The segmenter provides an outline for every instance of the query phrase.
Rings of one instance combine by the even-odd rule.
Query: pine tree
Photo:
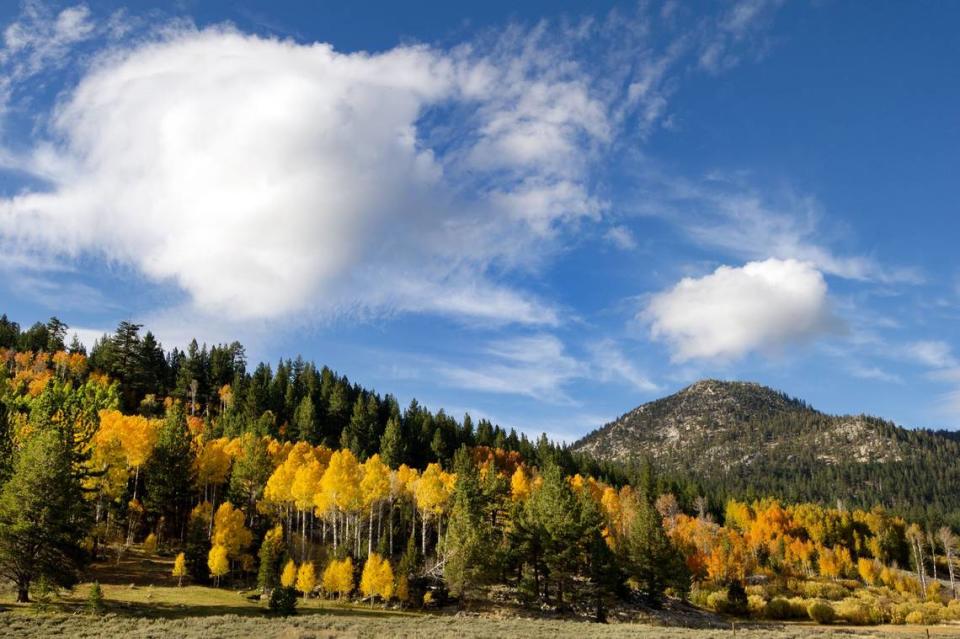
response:
[[[395,469],[407,461],[406,446],[400,419],[392,417],[388,419],[385,430],[380,441],[380,453],[382,461],[389,467]]]
[[[73,452],[70,446],[51,425],[41,428],[26,440],[16,457],[12,475],[0,493],[0,574],[16,585],[18,602],[28,602],[30,585],[35,580],[43,578],[58,586],[68,587],[77,582],[79,570],[88,559],[82,545],[90,520],[79,478],[73,471]]]
[[[279,524],[267,532],[261,545],[259,553],[258,585],[263,593],[269,591],[277,587],[279,566],[283,551],[283,528]]]
[[[181,404],[174,404],[165,419],[159,433],[156,446],[151,457],[144,468],[145,504],[149,510],[162,516],[168,537],[179,538],[185,520],[188,512],[193,491],[195,468],[193,461],[192,438],[187,426],[185,413]]]
[[[672,586],[685,594],[689,588],[689,573],[683,558],[670,541],[665,532],[659,514],[648,499],[642,496],[637,501],[634,515],[622,548],[623,562],[627,571],[635,581],[640,591],[652,601],[659,601],[668,586]]]
[[[494,532],[489,521],[484,515],[484,500],[477,470],[466,447],[460,447],[455,456],[456,481],[453,493],[453,503],[447,528],[446,562],[444,566],[444,578],[452,595],[459,598],[461,607],[471,589],[489,577],[495,555],[492,543]]]
[[[87,600],[87,608],[90,613],[94,615],[101,615],[105,610],[105,604],[102,589],[98,581],[94,581],[91,585]]]
[[[308,394],[300,402],[295,411],[293,420],[294,432],[294,439],[302,441],[306,441],[314,445],[319,441],[315,410],[313,400]]]

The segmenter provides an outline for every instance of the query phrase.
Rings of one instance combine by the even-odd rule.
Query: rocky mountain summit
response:
[[[646,456],[668,469],[714,473],[752,466],[762,460],[764,466],[801,466],[810,463],[821,465],[900,462],[911,456],[911,435],[917,431],[907,431],[883,420],[866,416],[834,416],[817,411],[802,401],[757,383],[703,380],[667,397],[641,405],[575,443],[573,449],[602,459],[624,461]]]

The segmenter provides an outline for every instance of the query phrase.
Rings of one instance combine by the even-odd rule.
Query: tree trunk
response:
[[[370,511],[370,515],[368,527],[368,557],[371,555],[372,551],[373,527],[374,513],[374,505],[371,501]]]
[[[953,564],[953,556],[952,549],[948,547],[946,550],[946,555],[948,567],[949,576],[951,587],[952,596],[955,600],[957,597],[957,591],[955,583],[954,569]]]
[[[25,584],[18,584],[16,603],[29,603],[29,583]]]
[[[425,560],[426,556],[426,514],[425,512],[421,514],[422,534],[422,554]]]
[[[932,533],[928,531],[928,542],[929,542],[932,555],[932,576],[933,580],[937,580],[936,553],[935,545],[935,541]]]

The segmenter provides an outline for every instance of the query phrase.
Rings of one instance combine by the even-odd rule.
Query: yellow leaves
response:
[[[313,459],[296,470],[290,492],[296,506],[300,510],[307,510],[315,506],[315,496],[322,477],[324,470],[321,464],[317,460]]]
[[[125,457],[128,467],[135,468],[143,465],[152,453],[158,439],[161,421],[146,418],[142,416],[127,416],[115,410],[103,410],[99,412],[100,426],[94,438],[95,446],[109,446],[111,442],[118,442]]]
[[[530,482],[528,477],[522,466],[518,466],[511,478],[511,497],[513,501],[524,501],[530,496],[531,490]]]
[[[182,581],[182,578],[188,575],[188,572],[184,553],[180,552],[176,557],[172,571],[172,576],[177,578]]]
[[[209,552],[207,564],[212,577],[219,578],[227,574],[229,570],[228,549],[224,546],[216,543]]]
[[[834,546],[833,548],[821,547],[818,548],[818,565],[821,576],[835,579],[845,575],[851,571],[853,567],[850,551],[842,546]]]
[[[281,585],[286,588],[293,587],[296,581],[298,573],[297,567],[294,561],[291,559],[286,564],[281,574],[280,581]]]
[[[34,398],[40,395],[44,390],[51,379],[53,375],[48,371],[43,371],[35,376],[28,382],[27,391],[29,396]]]
[[[349,557],[343,560],[332,560],[324,571],[322,579],[322,586],[325,591],[332,594],[335,593],[342,597],[344,594],[348,594],[354,589],[353,572],[353,562]]]
[[[726,526],[742,532],[747,532],[754,517],[749,505],[731,499],[726,506],[724,521]]]
[[[866,585],[874,586],[879,584],[881,577],[882,566],[876,560],[860,557],[857,562],[857,569],[860,577]]]
[[[296,583],[296,589],[302,593],[306,597],[312,592],[316,585],[316,576],[313,562],[307,562],[303,563],[298,569]]]
[[[379,596],[384,600],[389,600],[393,593],[394,581],[394,575],[389,561],[376,553],[371,553],[366,562],[361,576],[360,589],[362,594],[367,597]]]
[[[360,506],[360,467],[356,458],[350,450],[347,449],[333,452],[320,483],[320,488],[323,495],[315,498],[316,503],[336,507],[342,510],[349,511],[357,510]]]
[[[364,507],[379,501],[389,494],[390,486],[390,470],[381,460],[379,454],[373,454],[362,466],[362,477],[360,486]]]
[[[394,484],[396,488],[395,492],[398,496],[400,494],[413,495],[414,490],[416,483],[419,479],[419,472],[415,469],[411,468],[405,464],[401,464],[395,474],[395,479]]]
[[[218,508],[214,518],[213,543],[226,548],[230,557],[238,558],[243,550],[250,546],[252,542],[252,533],[244,526],[245,516],[242,510],[235,509],[230,502],[225,502]]]
[[[431,463],[427,467],[420,478],[416,483],[414,489],[414,495],[418,508],[423,511],[438,514],[442,512],[452,491],[452,483],[449,478],[453,476],[444,472],[439,464]]]
[[[234,395],[231,386],[228,384],[224,384],[218,391],[218,395],[224,407],[230,407],[233,405]]]
[[[226,450],[229,440],[225,438],[221,438],[202,443],[195,464],[197,471],[197,481],[199,485],[219,485],[226,481],[230,468],[232,460]]]

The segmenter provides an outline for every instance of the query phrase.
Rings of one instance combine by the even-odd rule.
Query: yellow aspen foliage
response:
[[[172,572],[172,576],[178,578],[178,587],[182,585],[183,577],[187,576],[188,573],[186,564],[185,555],[182,551],[175,558],[174,566]]]
[[[737,530],[741,532],[746,532],[749,530],[753,517],[750,506],[744,503],[734,500],[730,500],[726,506],[724,520],[726,526]]]
[[[419,472],[415,469],[411,468],[405,464],[401,464],[396,473],[396,484],[398,488],[398,494],[403,494],[412,496],[416,483],[419,479]]]
[[[156,533],[150,532],[143,542],[143,550],[149,557],[155,554],[157,550],[157,545],[158,543]]]
[[[818,564],[820,576],[836,579],[843,576],[851,571],[852,567],[852,560],[849,550],[841,546],[836,546],[832,548],[822,547],[818,548]]]
[[[291,487],[291,495],[297,510],[308,510],[314,507],[315,503],[314,498],[318,491],[324,469],[318,460],[311,459],[297,469]]]
[[[220,485],[226,481],[231,465],[232,459],[225,449],[228,442],[227,438],[220,438],[203,443],[198,454],[195,465],[197,470],[197,482],[200,486],[211,485]]]
[[[360,467],[356,458],[349,449],[334,451],[320,482],[320,491],[325,494],[315,499],[317,503],[325,503],[346,511],[354,511],[360,507]]]
[[[306,597],[311,593],[316,585],[316,576],[313,562],[307,561],[302,564],[297,572],[296,585],[296,589],[302,593]]]
[[[876,560],[860,557],[857,562],[857,566],[858,574],[865,584],[872,586],[878,585],[880,581],[882,568]]]
[[[229,572],[228,549],[224,546],[216,543],[209,552],[208,557],[208,566],[211,576],[215,578],[218,584],[220,578]]]
[[[531,490],[530,482],[528,477],[522,466],[518,466],[511,478],[511,497],[513,501],[524,501],[529,497]]]
[[[353,565],[352,561],[349,557],[343,560],[332,560],[323,573],[322,584],[325,591],[331,594],[336,593],[341,597],[345,594],[349,594],[354,589],[353,572]]]
[[[364,506],[369,506],[386,497],[390,490],[390,469],[381,460],[379,454],[373,454],[362,466],[362,478],[360,482],[360,489]]]
[[[298,573],[297,567],[294,561],[291,559],[286,564],[281,574],[280,581],[281,585],[286,588],[293,587],[296,581]]]
[[[252,542],[252,532],[244,526],[245,516],[242,510],[235,509],[230,502],[225,502],[218,508],[214,518],[212,543],[226,547],[231,558],[238,558],[243,550],[250,546]]]
[[[449,494],[445,480],[444,473],[438,463],[431,463],[427,467],[415,485],[414,494],[417,506],[421,511],[429,513],[441,513],[447,501]]]
[[[361,576],[360,587],[361,593],[367,597],[379,596],[385,601],[390,599],[393,593],[394,583],[394,575],[389,561],[376,553],[371,553],[366,562]]]

